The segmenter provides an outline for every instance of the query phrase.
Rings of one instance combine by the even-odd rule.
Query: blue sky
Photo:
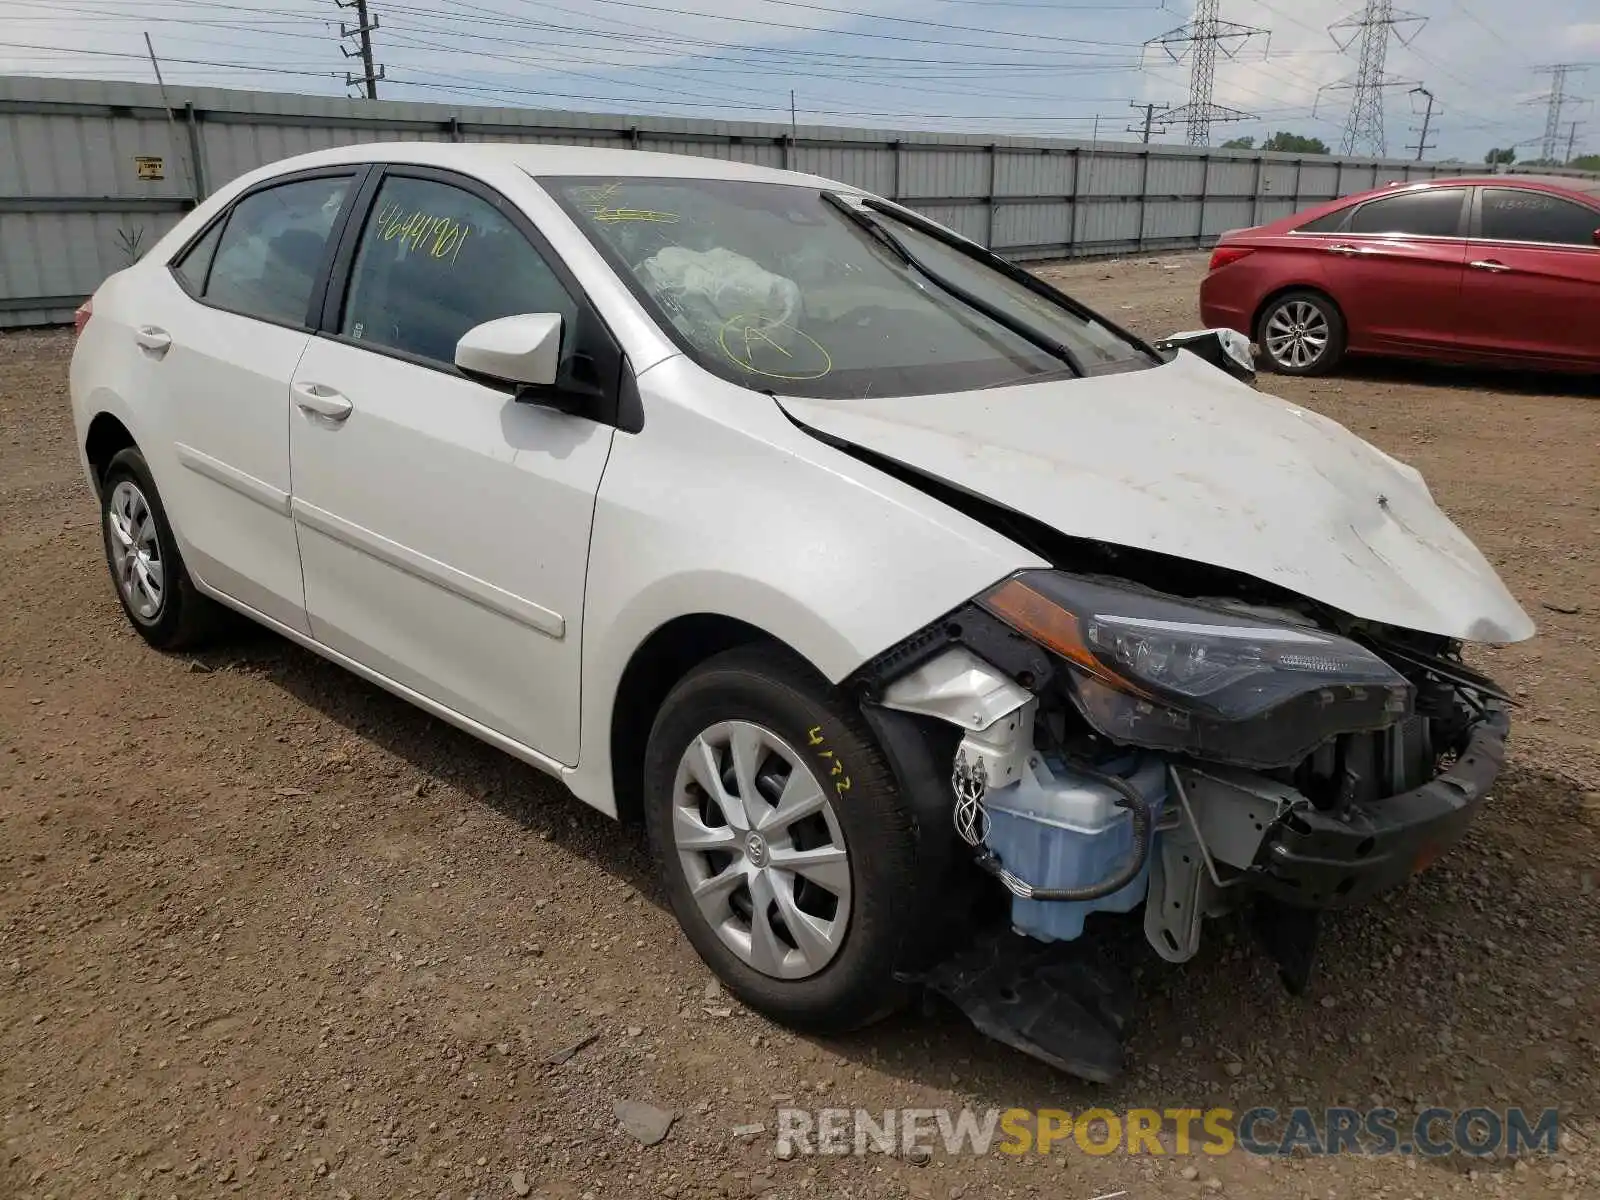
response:
[[[1143,44],[1190,19],[1191,0],[647,0],[372,0],[377,54],[390,76],[379,93],[387,98],[787,121],[792,88],[799,123],[1053,135],[1127,140],[1135,102],[1182,103],[1188,94],[1188,67]],[[337,26],[355,15],[324,0],[0,0],[0,72],[150,80],[142,33],[151,34],[169,82],[342,94],[350,62],[341,56]],[[1587,97],[1600,95],[1600,11],[1593,0],[1519,0],[1513,14],[1501,0],[1415,0],[1410,10],[1427,19],[1401,27],[1410,45],[1391,42],[1387,67],[1397,82],[1385,105],[1390,156],[1412,156],[1421,97],[1407,91],[1421,83],[1437,96],[1430,157],[1479,161],[1489,146],[1522,143],[1522,158],[1537,156],[1550,80],[1534,68],[1557,61],[1595,63],[1568,81],[1575,98],[1563,122],[1578,121],[1576,148],[1600,149],[1600,115]],[[1257,117],[1217,128],[1212,140],[1284,130],[1319,136],[1337,149],[1351,93],[1326,86],[1354,73],[1357,59],[1338,48],[1326,27],[1360,7],[1362,0],[1223,0],[1223,18],[1272,31],[1219,54],[1215,100]],[[1181,141],[1185,130],[1176,124],[1156,140]]]

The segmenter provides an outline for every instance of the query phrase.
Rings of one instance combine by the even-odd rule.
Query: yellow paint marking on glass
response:
[[[429,214],[420,209],[406,210],[401,205],[390,203],[380,210],[375,219],[376,235],[384,241],[400,240],[411,249],[423,252],[435,259],[449,259],[453,264],[472,228],[448,216]]]
[[[585,190],[581,203],[583,210],[594,220],[604,222],[621,222],[632,221],[666,223],[676,223],[681,219],[678,213],[634,208],[612,207],[609,202],[622,186],[618,181],[599,188]]]
[[[789,323],[765,318],[757,314],[737,314],[723,323],[718,336],[719,346],[728,359],[747,371],[764,377],[788,381],[804,381],[823,377],[832,370],[831,356],[823,346],[808,334]],[[800,363],[776,363],[780,370],[757,364],[758,353],[764,356],[768,353],[762,348],[769,346],[788,359],[795,360],[794,352],[779,344],[772,335],[777,330],[785,331],[802,342],[796,349],[811,348],[814,352],[804,354],[816,364],[808,368]],[[730,334],[734,336],[734,344],[730,346]]]
[[[602,208],[589,210],[593,219],[603,222],[620,222],[631,221],[665,223],[677,223],[681,218],[675,213],[640,209]]]

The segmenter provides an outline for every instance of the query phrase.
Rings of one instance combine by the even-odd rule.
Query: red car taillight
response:
[[[1253,248],[1231,246],[1218,246],[1214,251],[1209,264],[1209,271],[1215,271],[1238,261],[1254,253]]]
[[[88,322],[92,315],[92,297],[76,309],[74,315],[74,324],[75,336],[80,335]]]

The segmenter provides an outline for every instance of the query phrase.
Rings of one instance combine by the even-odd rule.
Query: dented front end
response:
[[[1317,911],[1367,900],[1427,866],[1470,822],[1502,762],[1508,725],[1505,694],[1461,662],[1456,641],[1355,621],[1307,604],[1250,602],[1227,596],[1177,597],[1120,578],[1039,570],[1014,577],[871,663],[857,676],[869,709],[902,714],[949,731],[942,803],[954,840],[976,866],[1008,892],[1010,928],[1040,942],[1072,942],[1092,912],[1144,910],[1144,933],[1157,954],[1176,963],[1196,954],[1204,920],[1251,898],[1264,939],[1291,986],[1303,986],[1310,968]]]

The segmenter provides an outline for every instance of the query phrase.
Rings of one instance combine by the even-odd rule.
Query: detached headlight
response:
[[[1119,742],[1193,754],[1256,766],[1290,765],[1336,734],[1385,728],[1411,712],[1412,687],[1401,675],[1365,647],[1336,635],[1055,572],[1040,571],[1011,578],[980,599],[983,608],[1069,662],[1074,697],[1086,720],[1102,734]]]

